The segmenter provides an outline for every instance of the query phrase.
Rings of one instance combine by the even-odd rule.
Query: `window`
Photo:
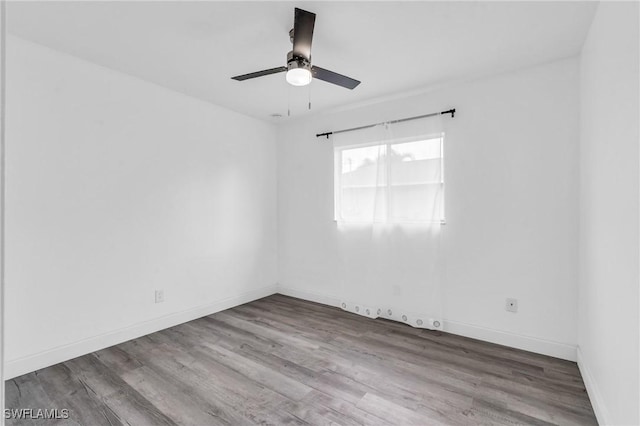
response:
[[[335,147],[335,219],[340,222],[425,223],[444,222],[444,199],[443,150],[444,132],[433,135],[399,139],[383,142]]]

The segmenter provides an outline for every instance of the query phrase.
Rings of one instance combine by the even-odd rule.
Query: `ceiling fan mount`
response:
[[[360,81],[351,78],[311,64],[311,47],[316,14],[297,8],[295,8],[294,17],[294,28],[289,31],[289,36],[293,46],[292,50],[288,52],[286,66],[278,67],[252,73],[232,77],[233,80],[242,81],[277,73],[286,72],[286,78],[287,82],[295,86],[303,86],[308,84],[315,78],[346,88],[352,89],[359,85]]]

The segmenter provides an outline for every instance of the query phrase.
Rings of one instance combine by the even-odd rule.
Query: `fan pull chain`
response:
[[[308,89],[308,110],[311,110],[311,89],[310,85],[311,84],[307,85]]]
[[[286,85],[288,86],[287,92],[288,90],[288,117],[290,117],[291,113],[290,115],[291,93],[291,87],[290,85]]]

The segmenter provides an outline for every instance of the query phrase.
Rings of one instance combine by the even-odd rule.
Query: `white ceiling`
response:
[[[521,68],[575,55],[580,51],[597,4],[591,2],[167,2],[31,2],[9,3],[7,13],[9,33],[260,119],[271,120],[270,115],[276,112],[286,117],[289,104],[292,118],[307,114],[307,98],[311,96],[312,112],[412,91],[438,84]],[[282,73],[243,82],[232,81],[231,76],[284,65],[291,46],[287,33],[293,24],[293,10],[296,6],[317,13],[312,53],[314,64],[361,80],[362,84],[352,91],[315,80],[309,87],[298,88],[287,85]]]

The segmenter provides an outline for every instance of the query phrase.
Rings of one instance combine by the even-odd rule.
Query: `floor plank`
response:
[[[69,420],[9,419],[7,425],[238,425],[268,424],[377,425],[490,425],[597,425],[581,376],[575,363],[440,332],[418,329],[386,320],[372,320],[319,304],[280,295],[275,295],[136,339],[10,380],[5,383],[7,409],[70,409]]]

